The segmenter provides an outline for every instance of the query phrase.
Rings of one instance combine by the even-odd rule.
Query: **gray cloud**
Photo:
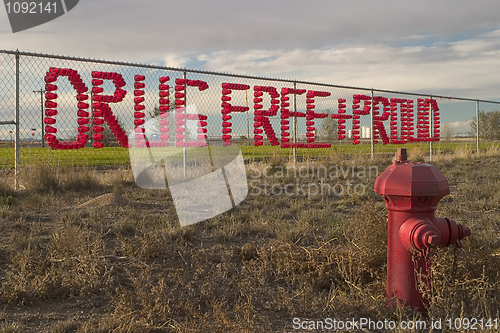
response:
[[[474,33],[499,27],[497,14],[500,9],[498,1],[412,1],[408,0],[390,1],[342,1],[320,0],[311,1],[295,0],[268,1],[256,0],[250,2],[222,0],[205,1],[123,0],[88,0],[82,2],[72,11],[59,19],[17,35],[3,34],[3,44],[10,47],[28,49],[33,42],[43,49],[72,50],[95,56],[107,56],[111,54],[138,54],[141,58],[156,57],[165,52],[194,52],[225,49],[234,50],[248,49],[303,48],[315,48],[338,43],[374,43],[383,42],[406,43],[411,36],[430,36],[437,39],[450,38],[460,34]],[[1,11],[3,25],[0,30],[7,30],[6,14]],[[38,32],[49,31],[39,41]]]
[[[500,12],[500,2],[496,1],[366,0],[358,1],[304,0],[244,1],[214,0],[210,1],[118,0],[85,0],[63,17],[46,24],[17,34],[10,33],[6,13],[0,9],[0,28],[1,48],[149,63],[153,62],[176,66],[202,65],[207,69],[270,76],[282,76],[343,84],[406,90],[447,91],[469,95],[494,96],[498,90],[497,79],[494,74],[500,67],[496,59],[500,49],[498,12]]]

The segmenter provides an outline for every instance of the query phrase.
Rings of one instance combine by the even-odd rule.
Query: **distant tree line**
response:
[[[494,110],[489,112],[479,111],[479,120],[475,116],[471,122],[471,131],[470,133],[474,136],[476,136],[477,130],[477,124],[479,124],[479,138],[487,140],[496,140],[500,139],[500,111]]]

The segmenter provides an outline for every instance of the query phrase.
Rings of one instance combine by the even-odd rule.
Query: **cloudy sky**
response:
[[[418,92],[487,99],[500,99],[500,1],[464,0],[445,1],[415,0],[342,1],[330,0],[255,0],[251,1],[203,0],[81,0],[77,6],[65,15],[48,23],[22,32],[12,33],[5,10],[0,10],[0,49],[36,52],[145,63],[265,76],[278,77],[345,85]]]

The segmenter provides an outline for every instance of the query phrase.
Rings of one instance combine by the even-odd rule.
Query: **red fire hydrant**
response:
[[[387,269],[387,295],[390,300],[396,300],[399,306],[409,306],[425,313],[427,301],[417,287],[417,273],[423,278],[423,282],[430,284],[429,274],[430,270],[428,257],[433,248],[444,247],[455,244],[460,245],[460,240],[471,235],[470,229],[447,218],[439,218],[434,215],[438,202],[446,195],[450,193],[447,179],[435,166],[424,163],[407,161],[406,148],[399,148],[397,158],[376,180],[374,190],[384,198],[388,212],[388,246]]]

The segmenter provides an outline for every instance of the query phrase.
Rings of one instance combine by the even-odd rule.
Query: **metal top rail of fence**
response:
[[[325,87],[338,88],[362,91],[393,94],[414,96],[418,97],[446,99],[462,101],[480,102],[496,104],[500,104],[499,101],[486,100],[474,98],[470,98],[451,96],[411,92],[352,86],[341,85],[318,82],[298,80],[293,79],[277,78],[230,73],[183,68],[165,66],[150,64],[137,63],[99,59],[94,59],[77,57],[28,52],[5,50],[0,50],[0,53],[15,55],[54,59],[68,60],[82,62],[122,66],[144,68],[172,71],[200,74],[214,75],[219,76],[257,80],[300,84],[321,86]]]
[[[287,155],[294,159],[298,156],[329,154],[336,152],[353,152],[370,154],[372,158],[376,152],[389,151],[376,143],[417,144],[420,140],[428,144],[431,159],[433,144],[446,146],[444,141],[471,141],[479,152],[480,131],[479,110],[479,105],[499,105],[498,101],[332,84],[289,79],[265,77],[154,65],[14,51],[0,50],[0,167],[15,167],[16,177],[21,166],[44,161],[54,164],[122,165],[129,163],[128,151],[123,148],[123,136],[131,134],[144,122],[181,106],[208,116],[201,132],[208,141],[230,141],[241,146],[245,157],[253,159],[274,154]],[[118,91],[122,91],[119,98],[110,103],[110,111],[117,123],[113,125],[99,118],[94,107],[97,96]],[[52,68],[73,69],[83,85],[89,86],[89,100],[79,100],[74,83],[70,80],[57,80]],[[114,73],[124,80],[119,86],[111,79],[96,79],[96,73]],[[47,138],[56,138],[62,147],[79,149],[49,149]],[[189,80],[206,83],[205,89],[186,89]],[[418,98],[418,118],[413,125],[413,98]],[[377,113],[377,103],[384,108],[385,119]],[[422,140],[412,139],[414,124]],[[176,92],[178,86],[167,85],[178,80],[185,86]],[[223,86],[228,81],[234,89],[228,93]],[[241,106],[233,111],[224,112],[228,105]],[[80,146],[72,147],[64,142],[81,142]],[[103,133],[92,131],[96,127],[102,126]],[[88,127],[92,137],[81,131]],[[123,129],[121,142],[117,127]],[[446,129],[446,133],[440,134],[440,129]],[[47,82],[47,77],[57,81]],[[143,100],[137,105],[137,97]]]

